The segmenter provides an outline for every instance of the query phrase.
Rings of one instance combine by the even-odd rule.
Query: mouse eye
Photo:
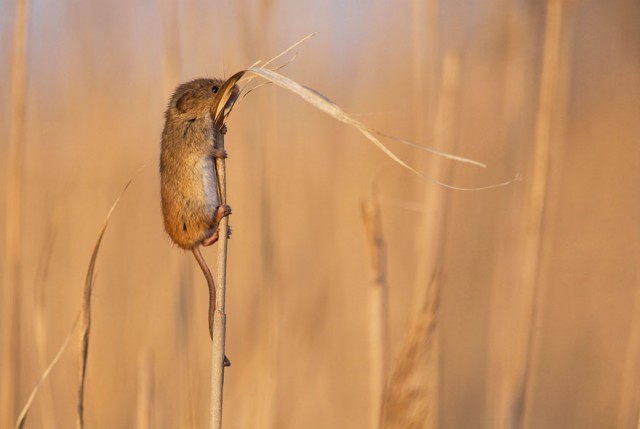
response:
[[[218,92],[219,91],[219,87],[217,86],[213,86],[212,89],[212,91],[214,94]]]

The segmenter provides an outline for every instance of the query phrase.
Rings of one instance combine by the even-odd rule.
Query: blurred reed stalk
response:
[[[429,98],[429,94],[434,94],[437,89],[437,83],[440,72],[440,31],[439,4],[438,0],[411,0],[411,39],[412,53],[411,57],[412,91],[412,108],[415,119],[414,141],[421,142],[426,141],[429,130],[434,121],[430,113],[434,110],[432,104],[435,99]]]
[[[436,271],[426,289],[428,293],[424,295],[418,314],[414,317],[408,334],[398,358],[395,364],[384,394],[380,423],[380,428],[391,429],[433,429],[438,427],[439,385],[439,334],[438,330],[439,292],[439,271]]]
[[[431,143],[432,147],[437,150],[443,150],[438,145],[442,143],[435,140],[439,131],[434,130],[438,122],[436,118],[439,100],[437,96],[432,96],[441,90],[438,86],[441,79],[441,60],[439,4],[437,0],[413,0],[411,4],[412,8],[411,20],[412,40],[412,84],[416,89],[413,99],[414,127],[414,137],[416,141],[429,141],[430,137],[434,139]],[[425,284],[429,281],[430,271],[434,270],[430,264],[433,259],[429,254],[422,260],[427,262],[419,265],[419,270],[414,287],[414,297],[422,296]],[[432,213],[424,217],[420,227],[419,237],[424,237],[432,232],[434,227],[432,223],[438,218],[440,207],[437,201],[426,206]],[[439,172],[440,160],[436,157],[429,156],[424,169],[433,177],[438,177]],[[423,239],[416,242],[416,254],[422,255],[425,250]],[[420,308],[419,299],[414,300],[413,311],[416,315]]]
[[[419,304],[402,349],[395,364],[385,393],[381,423],[381,427],[386,429],[437,428],[439,424],[439,379],[440,375],[439,356],[440,352],[438,322],[440,287],[440,275],[443,258],[451,191],[438,186],[432,186],[429,195],[429,204],[418,237],[429,245],[421,251],[423,259],[416,274],[418,284]],[[450,151],[454,149],[454,121],[460,84],[460,59],[457,54],[449,53],[445,58],[442,70],[442,82],[439,95],[434,130],[434,148],[441,150]],[[453,170],[452,166],[445,167],[440,163],[444,161],[439,159],[432,164],[434,174],[444,177],[449,183]]]
[[[180,79],[180,75],[179,22],[178,4],[176,0],[158,0],[159,4],[162,23],[163,48],[163,74],[164,92],[165,98],[169,98],[178,83]]]
[[[276,192],[273,178],[281,160],[277,149],[278,145],[277,141],[279,122],[275,91],[268,91],[262,95],[256,108],[261,114],[262,119],[257,126],[256,132],[259,133],[260,144],[251,146],[258,177],[258,201],[260,213],[259,240],[261,258],[259,264],[261,301],[267,311],[261,324],[263,331],[260,336],[265,369],[260,371],[261,376],[260,389],[254,425],[265,429],[278,427],[278,368],[279,360],[278,345],[279,341],[280,289],[277,279],[278,254],[274,246],[274,217],[271,196]],[[250,14],[247,8],[251,9],[249,4],[245,5],[243,17],[245,21],[243,25],[249,46],[255,43],[255,57],[259,58],[263,55],[274,52],[272,25],[276,3],[272,0],[259,0],[258,5],[257,22],[251,26]]]
[[[362,216],[370,252],[371,274],[371,284],[369,290],[369,341],[370,363],[371,428],[379,428],[382,405],[382,398],[387,370],[388,328],[388,295],[386,259],[386,246],[384,240],[379,205],[374,196],[362,204]]]
[[[178,304],[176,323],[176,346],[178,350],[178,369],[181,382],[179,388],[179,401],[180,427],[189,428],[195,427],[195,420],[196,412],[195,401],[193,395],[193,385],[192,368],[190,364],[190,353],[193,335],[192,329],[193,323],[192,309],[195,303],[192,290],[193,284],[193,273],[191,264],[181,263],[180,268],[179,288],[177,304]]]
[[[223,387],[224,381],[225,343],[226,320],[225,305],[227,248],[228,242],[228,215],[220,221],[219,228],[218,253],[216,279],[216,305],[213,322],[212,367],[212,378],[210,414],[211,418],[210,429],[220,429],[222,424]],[[221,205],[227,205],[225,159],[216,157],[216,167]],[[214,140],[217,148],[224,150],[224,134],[218,130],[214,130]]]
[[[154,427],[153,420],[155,379],[154,372],[154,365],[153,354],[150,349],[146,349],[139,354],[138,373],[137,396],[136,429],[149,429]]]
[[[181,382],[178,388],[178,409],[180,426],[187,428],[195,427],[195,402],[193,396],[192,374],[190,362],[190,357],[192,334],[191,328],[192,320],[190,310],[193,298],[191,291],[193,283],[192,260],[188,260],[181,255],[174,253],[175,257],[179,257],[179,268],[180,272],[178,296],[177,301],[178,305],[176,322],[178,359],[178,369]],[[177,0],[157,0],[160,13],[162,26],[163,68],[163,92],[165,100],[170,98],[177,85],[181,81],[180,60],[180,12]]]
[[[548,0],[547,5],[539,99],[536,117],[535,133],[530,184],[525,199],[524,226],[524,236],[520,288],[520,319],[516,325],[516,343],[513,352],[515,356],[511,388],[507,406],[503,408],[507,414],[504,419],[503,428],[522,428],[526,423],[532,389],[532,365],[537,339],[540,334],[540,317],[542,294],[540,282],[540,271],[542,256],[541,246],[544,230],[545,205],[548,196],[551,154],[551,124],[557,113],[559,85],[561,75],[560,58],[563,31],[562,27],[567,5],[572,0]]]
[[[18,355],[19,351],[18,343],[20,330],[20,297],[19,292],[22,281],[22,245],[21,240],[22,236],[24,172],[26,99],[26,72],[29,0],[18,0],[16,6],[15,30],[13,48],[11,94],[11,117],[9,125],[9,141],[7,153],[6,199],[5,248],[4,254],[2,308],[0,319],[1,339],[0,354],[0,427],[7,428],[12,427],[15,419],[17,394],[17,379],[20,371]]]
[[[640,398],[640,389],[638,389],[638,379],[640,379],[640,369],[639,365],[640,359],[640,287],[636,289],[632,314],[631,324],[622,373],[622,382],[616,428],[622,429],[640,427],[640,414],[638,411],[638,405]],[[640,280],[636,283],[640,284]]]
[[[49,223],[48,230],[44,237],[43,248],[37,272],[37,281],[35,287],[34,313],[35,317],[34,323],[36,348],[41,372],[45,371],[47,367],[47,353],[48,345],[47,343],[45,286],[47,281],[53,246],[57,230],[58,220],[54,212]],[[47,390],[42,396],[41,402],[42,421],[46,424],[45,428],[54,429],[57,427],[55,414],[53,390],[51,384],[49,384]]]
[[[509,357],[511,352],[513,328],[503,321],[513,319],[516,311],[513,299],[518,294],[513,285],[520,274],[520,253],[514,251],[514,237],[520,236],[520,228],[523,218],[524,194],[520,186],[514,186],[506,195],[497,202],[496,211],[504,214],[502,223],[504,231],[496,237],[496,259],[490,294],[488,358],[486,393],[486,408],[484,427],[500,429],[504,429],[505,408],[509,404],[505,397],[509,392],[505,387],[510,383],[511,377]],[[501,118],[504,125],[498,138],[503,141],[507,154],[507,162],[515,166],[525,163],[520,146],[527,146],[528,129],[525,125],[525,118],[532,117],[535,109],[531,100],[535,98],[537,72],[530,66],[531,56],[535,42],[532,17],[528,5],[511,3],[506,13],[506,35],[504,81],[501,110]]]

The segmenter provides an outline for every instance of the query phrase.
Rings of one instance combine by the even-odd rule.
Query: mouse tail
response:
[[[215,309],[216,302],[215,287],[215,283],[213,277],[209,268],[201,252],[200,247],[202,246],[196,245],[192,250],[196,260],[198,263],[206,279],[209,291],[209,311],[208,315],[209,327],[209,331],[211,339],[213,340],[213,317]]]

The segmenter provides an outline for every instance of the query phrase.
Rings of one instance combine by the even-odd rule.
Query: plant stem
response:
[[[388,335],[387,331],[388,317],[388,289],[386,279],[386,247],[383,236],[379,206],[374,197],[363,204],[362,208],[363,220],[370,250],[372,279],[369,291],[369,336],[371,405],[370,427],[375,428],[381,427],[380,420],[387,365]]]
[[[216,278],[216,305],[213,322],[212,377],[210,414],[211,418],[210,429],[218,429],[222,427],[222,410],[224,375],[225,343],[226,318],[225,309],[226,270],[228,227],[228,215],[219,222],[218,256]],[[226,180],[225,159],[216,157],[216,169],[219,189],[220,205],[226,204]],[[224,149],[224,136],[222,132],[214,130],[214,141],[218,149]]]
[[[567,0],[548,0],[546,6],[546,18],[540,87],[532,162],[530,185],[527,191],[524,218],[523,262],[521,270],[520,320],[517,325],[519,342],[514,348],[516,358],[512,381],[511,401],[504,424],[506,427],[520,429],[526,427],[530,411],[530,399],[535,379],[532,375],[536,345],[541,328],[541,305],[543,301],[544,283],[540,281],[543,262],[543,246],[544,222],[551,169],[551,154],[555,149],[552,145],[552,125],[554,120],[561,111],[559,107],[559,90],[561,70],[561,49],[563,45],[563,26],[574,2]]]

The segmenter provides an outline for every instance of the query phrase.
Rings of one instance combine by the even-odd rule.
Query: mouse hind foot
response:
[[[227,205],[221,205],[217,207],[215,215],[214,220],[216,226],[210,230],[207,235],[202,242],[202,246],[209,246],[213,244],[218,241],[219,237],[219,229],[218,225],[222,218],[231,214],[231,207]],[[228,225],[227,230],[227,238],[230,238],[231,234],[231,229]]]
[[[209,232],[212,234],[210,235],[202,241],[202,246],[206,247],[212,245],[218,241],[219,239],[219,230],[217,227]],[[227,238],[228,240],[231,236],[232,232],[230,226],[228,226],[227,229]]]

